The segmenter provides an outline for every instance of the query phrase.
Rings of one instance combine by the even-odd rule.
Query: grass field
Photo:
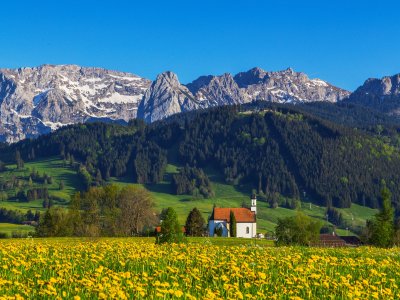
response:
[[[185,222],[187,215],[192,208],[197,207],[202,213],[206,220],[210,215],[214,205],[221,207],[240,207],[243,203],[250,204],[250,195],[252,191],[250,187],[245,185],[234,186],[224,183],[222,176],[215,170],[209,167],[205,170],[207,174],[212,182],[215,197],[208,199],[196,199],[189,195],[174,195],[171,189],[170,182],[172,175],[178,172],[178,165],[168,163],[164,180],[160,184],[144,185],[154,195],[155,207],[159,212],[164,208],[171,206],[175,209],[182,224]],[[71,195],[77,191],[82,189],[82,186],[76,175],[76,172],[70,166],[64,166],[62,160],[55,158],[32,162],[25,163],[25,170],[21,171],[17,170],[15,165],[6,166],[11,170],[9,171],[0,173],[0,178],[6,179],[12,176],[20,177],[28,174],[33,169],[37,170],[41,174],[45,173],[53,177],[53,183],[47,186],[50,194],[62,198],[65,202],[55,204],[64,207],[69,200]],[[281,207],[275,209],[269,208],[268,204],[264,202],[258,201],[257,206],[257,223],[258,231],[264,233],[274,230],[278,218],[295,215],[297,211]],[[364,226],[366,220],[372,217],[378,211],[354,204],[348,209],[340,209],[348,223],[357,226]],[[27,203],[12,201],[0,201],[0,207],[11,209],[18,209],[22,211],[33,210],[43,211],[42,200],[38,200]],[[326,223],[325,212],[325,207],[321,207],[308,203],[303,202],[300,210],[306,214],[320,220],[325,224]],[[132,184],[133,179],[129,178],[112,178],[111,182],[121,186]],[[65,184],[65,188],[59,191],[59,183],[62,180]],[[340,234],[347,234],[347,230],[338,230]],[[15,190],[8,190],[9,195],[15,194]],[[170,160],[174,161],[177,159],[171,156]]]
[[[208,199],[195,199],[190,195],[173,195],[170,184],[168,180],[173,174],[179,172],[176,165],[168,164],[165,176],[166,180],[160,183],[151,185],[144,185],[149,190],[150,190],[154,197],[157,210],[160,210],[169,206],[173,207],[177,212],[180,223],[184,223],[189,212],[192,208],[197,207],[203,215],[206,220],[211,214],[214,204],[219,207],[239,207],[244,203],[250,205],[250,196],[252,191],[250,187],[245,185],[235,186],[224,183],[220,175],[214,169],[206,169],[208,175],[212,182],[215,197]],[[297,213],[297,211],[281,207],[273,209],[265,202],[257,201],[257,230],[262,233],[274,231],[278,218],[293,216]],[[354,203],[350,209],[339,209],[343,214],[343,218],[354,225],[365,226],[366,220],[371,218],[376,214],[377,210],[355,204]],[[311,217],[319,219],[323,224],[327,224],[325,214],[326,208],[315,205],[310,203],[302,202],[300,210]],[[120,179],[113,178],[112,181],[119,185],[131,184],[133,180],[128,178]],[[342,235],[352,234],[350,230],[348,233],[345,229],[337,229],[337,232]]]
[[[12,233],[18,233],[27,234],[35,231],[35,228],[32,226],[28,225],[24,225],[7,223],[0,223],[0,232],[2,233],[6,233],[10,238]]]
[[[65,206],[70,199],[70,196],[78,190],[82,189],[83,187],[77,176],[75,171],[70,166],[63,166],[63,161],[56,158],[52,158],[31,162],[26,162],[23,170],[18,170],[15,165],[7,165],[8,170],[0,173],[0,179],[4,181],[8,180],[13,177],[17,178],[20,183],[20,187],[8,189],[7,192],[8,196],[14,196],[18,190],[22,189],[26,190],[30,188],[47,187],[50,195],[55,196],[61,199],[61,201],[56,201],[55,205],[60,206]],[[24,212],[30,209],[34,211],[37,210],[44,211],[41,198],[37,200],[28,202],[8,201],[0,201],[0,206],[9,209],[18,209]],[[40,175],[46,174],[52,177],[53,180],[51,184],[43,185],[44,184],[33,183],[32,186],[28,186],[28,181],[29,175],[33,170],[38,171]],[[62,180],[64,183],[64,189],[60,191],[59,185]]]
[[[138,238],[112,239],[72,239],[42,239],[8,240],[0,241],[0,296],[15,299],[195,299],[399,299],[400,265],[399,249],[349,248],[334,249],[291,247],[271,247],[260,245],[223,245],[210,244],[213,238],[189,240],[187,244],[155,245],[154,239]],[[220,239],[227,242],[232,239]]]

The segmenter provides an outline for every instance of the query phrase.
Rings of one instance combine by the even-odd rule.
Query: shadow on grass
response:
[[[123,177],[117,177],[118,182],[123,183],[130,184],[134,184],[135,182],[133,177],[131,176],[125,176]]]
[[[149,191],[158,193],[173,194],[173,190],[171,184],[166,182],[162,182],[164,183],[152,184],[146,184],[145,186]]]
[[[185,198],[178,200],[181,202],[191,202],[197,200],[204,200],[201,198]]]
[[[250,196],[252,192],[252,188],[251,184],[247,183],[240,184],[234,185],[226,182],[223,173],[214,167],[210,165],[203,169],[206,173],[209,179],[214,183],[231,186],[233,187],[235,191],[244,195],[248,195]]]
[[[64,174],[57,176],[59,180],[62,180],[67,187],[72,187],[76,189],[78,191],[84,190],[85,188],[85,186],[81,180],[80,181],[76,174],[70,173],[64,173]]]

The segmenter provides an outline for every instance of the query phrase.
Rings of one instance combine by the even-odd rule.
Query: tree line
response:
[[[185,166],[179,170],[179,174],[173,174],[171,183],[174,191],[176,195],[187,194],[192,195],[197,198],[202,197],[209,198],[215,195],[212,189],[211,182],[208,177],[203,170],[198,168],[194,167]]]
[[[35,140],[25,140],[9,146],[2,145],[0,160],[15,163],[17,150],[20,159],[26,161],[32,158],[33,153],[36,158],[60,155],[66,160],[74,160],[81,166],[80,173],[86,189],[104,184],[113,176],[130,176],[133,182],[148,184],[162,182],[169,157],[176,155],[180,164],[186,167],[172,181],[176,193],[184,192],[206,196],[213,193],[209,190],[204,170],[211,165],[222,173],[226,182],[233,184],[248,183],[267,199],[276,199],[270,205],[275,208],[281,200],[280,196],[295,201],[286,201],[285,205],[295,207],[300,199],[306,199],[323,206],[344,208],[356,203],[374,208],[380,208],[380,186],[383,179],[393,195],[392,202],[398,217],[400,209],[400,179],[397,175],[400,165],[399,145],[396,141],[397,128],[384,128],[376,131],[358,130],[342,124],[321,118],[321,109],[317,116],[312,115],[312,108],[269,105],[265,110],[259,109],[249,113],[239,106],[221,107],[186,115],[149,125],[137,119],[126,126],[103,123],[71,125]]]

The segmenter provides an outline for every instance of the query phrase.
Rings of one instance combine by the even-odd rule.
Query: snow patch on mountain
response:
[[[0,132],[0,141],[13,142],[25,137],[22,121],[23,118],[26,124],[29,117],[33,120],[28,131],[30,136],[35,136],[64,125],[85,121],[90,118],[103,118],[128,121],[136,116],[137,108],[145,92],[150,85],[151,81],[133,74],[106,70],[99,68],[86,68],[74,65],[44,65],[36,68],[0,69],[0,125],[5,127]]]
[[[150,122],[162,119],[173,114],[195,109],[224,105],[240,104],[258,100],[282,103],[298,103],[320,101],[337,102],[348,96],[349,92],[338,88],[320,79],[309,79],[306,74],[289,69],[276,72],[268,72],[258,68],[254,68],[246,72],[237,73],[234,77],[228,73],[218,76],[202,76],[187,85],[182,85],[178,80],[176,75],[171,72],[161,73],[145,95],[138,111],[138,117]]]

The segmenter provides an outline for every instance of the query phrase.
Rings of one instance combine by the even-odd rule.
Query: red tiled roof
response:
[[[216,208],[215,206],[213,213],[212,219],[215,220],[225,220],[230,223],[230,214],[231,210],[234,214],[236,219],[236,222],[241,223],[249,223],[256,222],[255,217],[255,213],[250,210],[251,209],[245,208]]]

